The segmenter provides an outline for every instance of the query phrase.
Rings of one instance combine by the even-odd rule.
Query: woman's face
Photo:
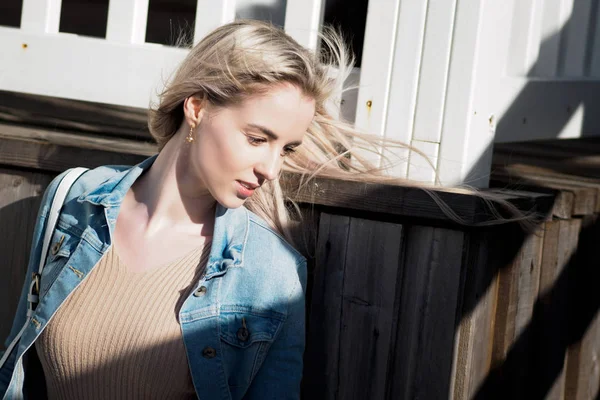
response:
[[[226,208],[239,208],[265,181],[277,178],[285,157],[301,144],[306,131],[314,116],[315,110],[315,101],[304,96],[299,89],[290,84],[275,86],[265,94],[251,97],[239,105],[222,108],[208,107],[203,110],[201,122],[194,132],[194,140],[190,145],[190,163],[193,173],[215,200]]]

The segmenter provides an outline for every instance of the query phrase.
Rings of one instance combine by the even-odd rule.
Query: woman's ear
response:
[[[199,125],[202,118],[204,112],[204,108],[206,104],[205,100],[199,97],[195,96],[191,96],[186,98],[183,105],[184,109],[184,113],[186,121],[190,126],[195,127]]]

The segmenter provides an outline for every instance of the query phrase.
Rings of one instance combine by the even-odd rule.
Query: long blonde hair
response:
[[[315,116],[307,131],[302,145],[284,161],[283,170],[293,171],[302,174],[301,185],[306,185],[315,175],[362,181],[374,181],[417,186],[429,192],[448,216],[461,224],[460,218],[428,186],[399,178],[386,176],[383,172],[389,166],[377,166],[364,156],[366,150],[381,155],[384,147],[411,147],[402,143],[360,132],[351,124],[340,120],[340,102],[343,85],[352,68],[353,60],[340,34],[326,27],[321,35],[321,52],[312,52],[300,45],[281,29],[270,24],[251,20],[240,20],[219,27],[194,46],[161,93],[159,104],[150,110],[149,129],[161,150],[177,131],[184,120],[183,103],[186,98],[194,95],[203,97],[216,106],[223,107],[239,103],[250,96],[265,92],[273,84],[290,83],[299,88],[304,95],[315,100],[316,106]],[[246,207],[264,219],[289,241],[293,242],[290,226],[290,214],[279,181],[275,180],[265,184],[245,203]]]

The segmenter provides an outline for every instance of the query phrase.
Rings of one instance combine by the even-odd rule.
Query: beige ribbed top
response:
[[[111,247],[82,284],[70,296],[58,310],[35,344],[45,375],[49,399],[196,399],[189,369],[180,327],[177,319],[178,311],[203,270],[209,253],[210,242],[168,265],[145,272],[130,272]]]

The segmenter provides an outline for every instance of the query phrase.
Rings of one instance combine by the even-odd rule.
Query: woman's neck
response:
[[[134,209],[130,210],[137,213],[144,213],[147,220],[146,231],[151,237],[153,232],[159,232],[173,227],[182,233],[198,234],[200,232],[204,236],[211,236],[214,220],[216,201],[202,183],[189,176],[187,165],[187,153],[182,133],[178,132],[165,146],[160,152],[151,168],[136,181],[128,194],[132,195],[129,205]]]

